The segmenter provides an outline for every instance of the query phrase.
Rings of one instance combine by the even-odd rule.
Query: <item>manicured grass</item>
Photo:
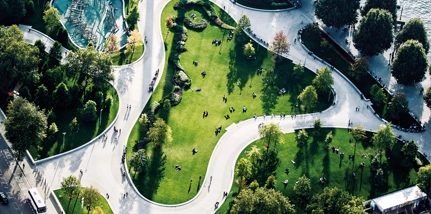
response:
[[[170,144],[164,145],[162,149],[156,148],[151,143],[144,147],[149,155],[150,168],[148,172],[135,176],[134,182],[139,191],[148,199],[161,203],[171,204],[184,202],[195,196],[201,184],[200,176],[204,177],[209,159],[214,147],[224,132],[223,130],[218,136],[214,134],[215,128],[221,125],[224,129],[233,123],[253,117],[254,112],[258,115],[304,113],[301,109],[294,107],[297,103],[297,95],[309,84],[314,77],[314,73],[307,71],[299,78],[292,75],[293,64],[287,59],[277,64],[272,60],[272,56],[265,48],[254,46],[257,50],[256,60],[248,62],[242,53],[243,45],[250,40],[246,36],[237,36],[230,42],[226,41],[229,31],[223,30],[211,23],[202,31],[188,30],[188,39],[185,45],[188,51],[181,54],[181,64],[193,81],[191,88],[183,91],[181,103],[168,110],[162,109],[158,111],[157,116],[163,118],[172,129],[173,140]],[[209,20],[200,8],[192,7],[187,12],[173,10],[174,0],[166,6],[162,14],[162,33],[165,40],[167,52],[166,56],[170,55],[174,33],[168,30],[164,25],[165,18],[170,15],[180,16],[194,13]],[[159,101],[173,89],[172,79],[174,72],[174,68],[167,58],[165,69],[158,87],[149,101],[144,113],[148,111],[150,104],[155,101]],[[128,161],[132,155],[136,141],[145,138],[145,134],[137,123],[129,139],[127,155]],[[328,95],[323,95],[315,111],[326,109],[332,101],[326,102]],[[234,25],[233,20],[218,8],[214,6],[221,19],[229,25]],[[211,44],[213,39],[223,39],[222,46],[215,46]],[[276,91],[281,88],[286,88],[287,94],[280,96]],[[257,75],[256,70],[261,67],[265,69],[262,75]],[[210,115],[206,118],[202,118],[202,111],[208,111]],[[228,111],[231,105],[237,109],[233,114]],[[223,94],[229,98],[226,104],[222,100]],[[183,167],[181,171],[174,170],[177,164]],[[199,66],[193,66],[192,60],[198,60]],[[199,150],[198,154],[192,155],[192,148]],[[204,69],[208,73],[204,79],[201,74]],[[242,113],[242,106],[247,106],[247,113]],[[223,115],[230,114],[230,119],[226,120]],[[194,179],[189,192],[190,178]],[[257,92],[257,97],[253,99],[252,92]],[[201,88],[200,93],[195,90]],[[135,173],[131,172],[133,178]]]
[[[304,45],[312,52],[320,58],[324,60],[336,68],[348,78],[361,92],[366,98],[371,98],[370,90],[372,85],[376,84],[380,86],[380,85],[370,74],[366,74],[359,79],[352,76],[352,66],[341,57],[335,50],[335,48],[330,48],[324,49],[320,47],[320,44],[323,39],[318,31],[307,30],[310,28],[306,28],[301,35],[301,39]],[[373,105],[373,108],[378,115],[383,118],[397,125],[407,128],[414,124],[421,127],[421,124],[419,124],[414,120],[410,114],[406,113],[400,114],[399,118],[391,118],[387,113],[388,102],[390,102],[392,97],[386,90],[387,102],[383,105]]]
[[[384,172],[384,186],[374,186],[371,177],[370,163],[374,156],[378,154],[378,150],[369,142],[369,138],[360,142],[348,142],[352,137],[350,133],[347,129],[321,129],[319,136],[313,136],[313,129],[307,129],[310,137],[307,143],[299,145],[296,139],[296,134],[292,133],[284,135],[284,144],[277,144],[278,156],[280,163],[273,174],[276,175],[277,180],[275,189],[281,192],[291,200],[295,205],[299,214],[306,205],[298,203],[293,187],[298,178],[305,174],[311,181],[311,195],[322,192],[325,187],[335,187],[345,190],[354,195],[364,198],[365,200],[414,185],[416,181],[418,167],[406,166],[401,164],[403,159],[401,152],[402,143],[398,142],[391,151],[383,154],[382,159],[382,168]],[[249,145],[244,151],[240,153],[238,160],[243,157],[248,158],[246,153],[251,150],[252,145],[257,146],[263,154],[266,150],[263,141],[259,140]],[[334,138],[327,148],[325,141],[326,134],[332,131]],[[341,152],[345,152],[345,157],[340,160],[340,155],[334,152],[331,148],[332,146],[339,147]],[[220,213],[227,213],[230,200],[227,200],[220,209]],[[321,185],[318,179],[322,177],[327,177],[328,184]],[[287,179],[289,182],[285,189],[282,182]],[[355,160],[349,160],[348,155],[355,155]],[[361,162],[365,163],[363,170],[359,167]],[[266,179],[262,182],[258,182],[260,186],[264,186]],[[290,168],[290,172],[286,175],[285,168]],[[354,172],[357,178],[352,177]],[[271,171],[265,173],[271,174]],[[371,136],[370,132],[367,136]],[[363,154],[367,154],[366,158]],[[233,186],[237,186],[234,182]]]
[[[239,4],[252,8],[261,9],[272,10],[281,9],[292,8],[293,6],[289,1],[285,0],[277,0],[273,2],[277,3],[287,3],[286,5],[276,6],[266,3],[262,3],[262,1],[246,0],[234,0]]]
[[[69,203],[69,198],[67,197],[62,189],[57,189],[59,190],[54,190],[54,192],[61,205],[62,206],[64,211],[66,212],[67,207],[69,206],[69,208],[67,212],[69,214],[86,214],[89,213],[87,212],[86,203],[84,207],[80,199],[76,200],[74,197],[70,203],[70,206]],[[99,206],[103,211],[103,213],[108,214],[114,214],[105,198],[103,196],[99,194],[99,198],[97,203],[92,205],[90,213],[95,213],[94,211],[97,206]]]
[[[113,63],[113,65],[120,65],[129,64],[134,62],[141,57],[144,51],[144,45],[143,45],[136,47],[136,48],[134,53],[125,53],[126,48],[125,47],[120,50],[116,52],[111,54],[111,58]]]
[[[80,122],[79,127],[79,131],[77,131],[70,126],[70,122],[77,116],[78,105],[71,106],[66,109],[62,109],[54,110],[57,117],[55,121],[59,131],[56,133],[54,141],[47,140],[43,141],[41,145],[42,149],[38,151],[33,147],[29,149],[31,154],[34,159],[41,159],[62,153],[63,152],[71,150],[85,144],[105,130],[112,122],[115,118],[119,107],[119,101],[118,96],[114,88],[111,87],[108,91],[108,95],[112,96],[114,100],[109,110],[105,109],[102,112],[102,118],[101,123],[99,117],[95,123],[90,123]],[[64,147],[63,146],[63,132],[66,132]],[[101,112],[98,112],[98,118],[99,116]]]

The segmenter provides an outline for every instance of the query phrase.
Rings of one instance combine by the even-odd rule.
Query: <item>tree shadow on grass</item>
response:
[[[140,173],[137,179],[134,179],[136,186],[140,193],[144,195],[147,199],[152,200],[154,195],[156,194],[160,184],[160,181],[164,178],[165,172],[166,156],[160,148],[155,147],[152,154],[151,158],[149,162],[148,170],[144,173]]]
[[[268,177],[273,174],[280,164],[280,159],[278,158],[278,154],[276,150],[272,149],[271,149],[264,153],[262,159],[264,160],[253,165],[252,174],[252,178],[256,179],[259,184],[265,184]]]
[[[236,85],[241,92],[246,85],[249,80],[250,79],[257,75],[256,74],[257,69],[261,67],[264,61],[267,57],[268,52],[265,48],[261,47],[257,48],[259,44],[252,42],[253,45],[257,50],[255,55],[256,59],[249,61],[243,53],[243,47],[250,39],[249,37],[241,35],[235,35],[235,39],[231,40],[235,42],[234,48],[229,51],[229,72],[227,75],[227,82],[226,87],[229,94],[233,93]],[[253,87],[251,80],[250,82],[250,87]]]

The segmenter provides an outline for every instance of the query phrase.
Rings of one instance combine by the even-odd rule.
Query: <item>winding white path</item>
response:
[[[139,24],[139,29],[148,40],[143,57],[134,64],[115,68],[115,88],[119,91],[120,103],[119,116],[114,125],[123,130],[118,143],[112,141],[113,129],[108,130],[108,141],[104,143],[97,139],[80,149],[37,162],[38,166],[53,189],[59,188],[62,178],[73,174],[78,176],[81,168],[84,172],[81,180],[83,185],[87,186],[94,185],[102,194],[109,193],[109,202],[114,213],[213,213],[215,201],[222,202],[222,195],[224,191],[229,191],[232,185],[234,164],[240,152],[250,143],[258,138],[257,125],[264,120],[261,116],[257,120],[251,119],[229,126],[214,150],[210,160],[203,186],[195,198],[185,203],[176,205],[162,205],[146,200],[135,190],[129,177],[125,178],[120,174],[122,152],[129,135],[142,110],[151,96],[147,91],[150,81],[157,69],[163,70],[165,59],[164,49],[160,26],[161,20],[161,13],[168,0],[142,0],[139,5],[141,16]],[[369,103],[361,99],[355,88],[338,73],[333,72],[334,80],[334,88],[337,94],[335,105],[321,113],[299,115],[293,120],[289,115],[284,121],[277,117],[271,120],[266,119],[265,123],[273,122],[278,123],[283,131],[287,133],[299,128],[310,127],[315,119],[320,118],[326,127],[346,127],[349,119],[353,121],[353,125],[360,123],[368,130],[376,131],[383,122],[366,107]],[[314,8],[311,0],[303,0],[303,9],[275,12],[265,12],[243,8],[226,0],[212,0],[221,7],[225,6],[227,12],[237,21],[242,14],[247,14],[250,18],[252,25],[252,30],[265,41],[269,43],[277,31],[282,30],[286,33],[292,42],[300,28],[313,19]],[[307,68],[314,71],[324,66],[321,62],[315,60],[307,54],[298,42],[292,44],[288,57],[295,62],[304,61]],[[430,131],[423,133],[401,133],[405,139],[415,139],[418,143],[421,151],[426,154],[430,154],[430,149],[425,146],[425,139],[430,136]],[[132,109],[128,113],[126,105],[132,104]],[[354,110],[358,105],[361,109],[360,113]],[[128,197],[124,199],[123,194],[128,191]]]

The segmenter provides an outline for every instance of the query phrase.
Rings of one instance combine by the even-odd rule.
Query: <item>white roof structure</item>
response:
[[[395,207],[402,205],[401,207],[402,207],[409,204],[413,201],[426,197],[427,195],[423,192],[421,190],[417,185],[411,187],[391,193],[371,200],[379,207],[380,211],[384,211],[390,208]]]

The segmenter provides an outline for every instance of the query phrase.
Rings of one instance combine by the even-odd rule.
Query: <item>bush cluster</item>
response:
[[[189,27],[190,28],[198,30],[202,30],[206,28],[208,24],[206,20],[205,19],[201,19],[200,23],[196,23],[191,20],[191,19],[186,17],[185,19],[184,17],[184,22],[185,26]]]
[[[192,82],[188,75],[182,70],[179,70],[174,76],[174,80],[175,84],[181,87],[190,87]]]

